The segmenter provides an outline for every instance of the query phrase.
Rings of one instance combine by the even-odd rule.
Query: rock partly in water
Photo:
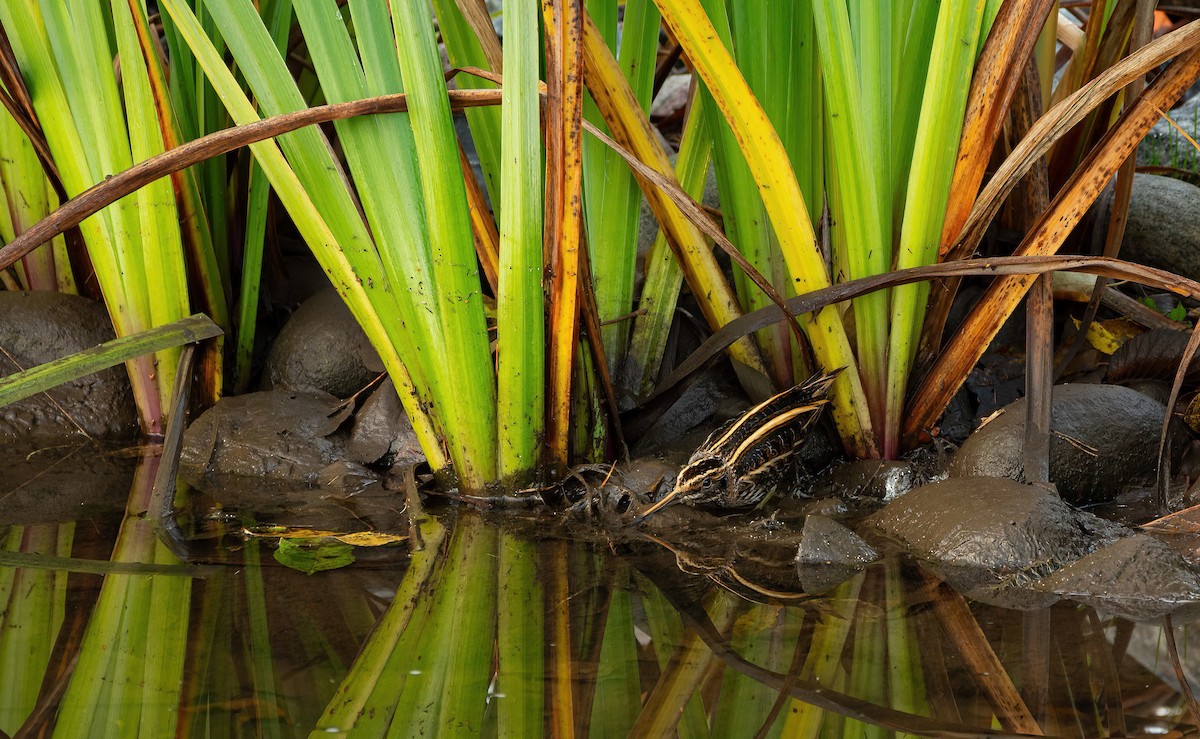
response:
[[[350,459],[367,464],[377,463],[406,465],[419,463],[425,459],[414,430],[403,408],[394,385],[389,377],[367,399],[355,415],[347,447],[347,453]]]
[[[26,438],[33,439],[61,438],[83,434],[95,438],[130,438],[137,433],[137,417],[127,374],[123,366],[117,366],[60,385],[47,391],[0,408],[0,439]],[[93,347],[115,337],[103,305],[82,297],[52,292],[0,291],[0,376],[6,376]]]
[[[878,552],[848,528],[828,518],[817,515],[810,515],[806,517],[795,559],[797,572],[801,586],[806,593],[820,594],[832,589],[879,558]]]
[[[1165,412],[1163,404],[1133,390],[1118,385],[1060,385],[1054,388],[1050,448],[1050,479],[1064,498],[1074,503],[1097,503],[1111,501],[1128,485],[1154,476],[1159,435]],[[1002,477],[1023,481],[1022,449],[1025,437],[1025,400],[1021,399],[1010,405],[968,439],[954,456],[949,469],[951,477]]]
[[[380,477],[362,464],[348,459],[342,459],[334,462],[318,471],[315,478],[315,483],[327,490],[334,490],[349,494],[357,493],[370,487],[375,487],[381,484]]]
[[[339,295],[331,287],[307,300],[295,313],[281,331],[270,351],[263,376],[264,389],[277,389],[291,391],[319,391],[343,398],[354,395],[384,371],[381,361]]]
[[[903,543],[916,556],[929,562],[947,581],[972,598],[1004,607],[1022,609],[1044,607],[1056,600],[1056,596],[1029,591],[1021,586],[1046,575],[1129,533],[1129,529],[1072,508],[1051,490],[1006,479],[979,477],[960,477],[918,487],[866,519],[863,525]]]
[[[1175,178],[1145,174],[1135,174],[1128,216],[1120,253],[1122,258],[1184,275],[1193,279],[1200,279],[1200,188]]]
[[[1116,541],[1072,563],[1032,585],[1034,589],[1091,605],[1110,614],[1134,621],[1149,621],[1177,611],[1191,611],[1191,616],[1200,615],[1200,574],[1179,555],[1164,543],[1146,534],[1138,534]]]
[[[275,390],[225,398],[203,413],[185,432],[179,468],[190,485],[208,490],[244,482],[246,478],[255,478],[264,483],[288,485],[317,485],[321,471],[346,457],[344,436],[334,432],[351,416],[352,404],[325,393],[299,393]]]

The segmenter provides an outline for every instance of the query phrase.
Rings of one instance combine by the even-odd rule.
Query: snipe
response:
[[[695,452],[677,477],[674,489],[639,516],[638,521],[674,502],[707,507],[740,508],[758,504],[770,493],[793,461],[793,456],[805,439],[806,433],[828,403],[827,393],[841,369],[819,374],[762,402],[713,432]]]

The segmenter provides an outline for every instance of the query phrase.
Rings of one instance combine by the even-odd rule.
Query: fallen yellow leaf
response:
[[[1124,342],[1143,331],[1137,325],[1125,319],[1112,319],[1105,321],[1093,322],[1089,325],[1086,337],[1087,341],[1092,347],[1106,355],[1112,355]],[[1080,324],[1078,320],[1073,319],[1077,329]]]

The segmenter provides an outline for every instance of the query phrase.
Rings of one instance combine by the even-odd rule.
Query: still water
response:
[[[95,511],[72,523],[43,522],[23,507],[0,527],[0,729],[8,737],[251,737],[336,736],[849,737],[1025,735],[1080,736],[1197,735],[1181,676],[1200,680],[1200,643],[1185,625],[1133,624],[1068,601],[1037,610],[1013,611],[966,601],[915,562],[889,556],[816,595],[749,571],[711,566],[653,540],[556,539],[545,525],[446,509],[399,528],[395,539],[279,543],[293,530],[262,527],[282,514],[239,511],[215,516],[207,503],[179,513],[180,528],[167,537],[145,511],[155,465],[142,463],[134,472],[130,514]],[[364,515],[342,505],[325,517],[342,533]]]

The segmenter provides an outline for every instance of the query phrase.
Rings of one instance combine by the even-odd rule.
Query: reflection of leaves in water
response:
[[[311,542],[333,540],[347,545],[370,547],[381,546],[407,540],[407,536],[397,535],[374,531],[342,532],[315,529],[295,528],[280,526],[261,526],[242,529],[242,535],[252,538],[277,538],[281,540],[306,540]]]
[[[351,545],[323,540],[280,538],[278,547],[274,553],[275,560],[286,567],[310,574],[320,571],[336,569],[352,564],[355,560]]]
[[[390,604],[381,616],[378,601],[347,597],[364,570],[346,570],[321,579],[315,592],[337,599],[337,607],[292,597],[272,598],[272,576],[298,583],[290,572],[258,567],[257,553],[247,557],[238,580],[212,576],[202,584],[209,627],[194,623],[190,643],[204,645],[184,701],[191,723],[225,722],[216,735],[237,735],[248,722],[274,726],[281,737],[311,726],[315,710],[326,709],[316,728],[372,737],[414,725],[430,734],[442,727],[468,727],[463,733],[506,736],[537,736],[548,726],[600,736],[713,736],[750,735],[864,736],[877,729],[920,736],[983,736],[1042,731],[1064,735],[1049,709],[1126,736],[1154,721],[1169,727],[1180,721],[1179,692],[1165,685],[1124,656],[1129,637],[1110,639],[1111,622],[1069,603],[1035,617],[1045,627],[1030,637],[1030,615],[967,602],[909,560],[888,558],[869,566],[827,596],[809,596],[803,603],[747,602],[713,580],[743,577],[778,588],[775,578],[758,578],[773,546],[748,549],[699,577],[683,578],[676,564],[678,546],[625,542],[615,548],[639,553],[627,561],[582,542],[530,538],[494,529],[472,513],[462,512],[449,533],[433,518],[419,521],[425,548],[414,549],[400,582],[389,581]],[[339,565],[336,554],[349,554],[346,544],[310,538],[330,532],[264,526],[249,528],[256,536],[282,538],[281,552],[308,558],[283,564],[307,573]],[[337,617],[330,629],[353,623],[357,635],[340,645],[340,631],[308,647],[284,636],[297,624],[311,635],[326,627],[326,611]],[[235,662],[251,679],[220,676],[208,662],[220,653],[240,654],[245,643],[260,651]],[[283,698],[290,670],[302,663],[322,672],[307,691]],[[226,618],[237,583],[244,582],[248,612],[230,632]],[[694,555],[716,550],[715,538],[701,538]],[[349,675],[336,655],[359,654]],[[1134,710],[1106,696],[1144,702]],[[252,537],[244,551],[256,550],[261,539]],[[1165,699],[1170,716],[1157,713]]]

